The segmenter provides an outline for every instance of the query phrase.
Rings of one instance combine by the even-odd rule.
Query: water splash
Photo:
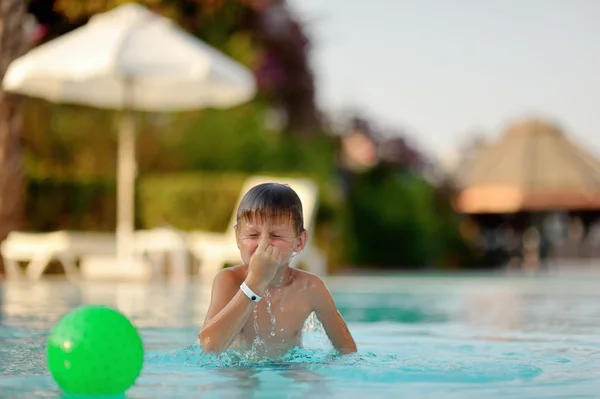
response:
[[[271,301],[271,294],[269,290],[266,291],[265,299],[267,306],[267,311],[270,316],[271,322],[271,329],[270,336],[273,337],[277,334],[275,332],[276,320],[275,315],[273,311],[272,312]]]
[[[322,324],[314,312],[312,312],[307,319],[304,324],[303,328],[303,332],[322,331],[324,332],[324,328],[323,328]]]
[[[203,352],[200,345],[194,344],[185,348],[177,350],[173,350],[165,352],[157,352],[147,355],[146,364],[152,367],[169,368],[211,368],[248,367],[257,368],[268,366],[286,367],[286,363],[294,363],[313,364],[332,361],[336,357],[335,353],[328,352],[297,347],[293,348],[280,358],[275,359],[262,356],[253,351],[239,351],[234,349],[230,349],[223,353],[217,355]]]
[[[304,323],[302,330],[302,339],[304,347],[326,350],[332,350],[332,345],[322,324],[315,313],[313,311]]]
[[[259,330],[258,319],[257,310],[258,312],[256,305],[253,310],[253,324],[254,330],[256,335],[258,335]]]
[[[259,347],[265,343],[259,338],[258,312],[257,306],[255,306],[253,310],[253,325],[255,333],[255,337],[253,341],[251,350],[252,354],[257,352]]]
[[[199,346],[193,345],[181,350],[148,356],[146,362],[149,372],[164,373],[165,369],[181,372],[192,370],[195,374],[207,369],[222,369],[287,370],[308,370],[339,381],[361,381],[367,383],[412,382],[445,383],[485,383],[515,381],[529,381],[541,375],[543,371],[541,367],[523,361],[499,362],[488,359],[462,362],[452,358],[435,358],[431,356],[424,358],[369,352],[361,352],[339,357],[335,352],[295,347],[279,359],[260,358],[250,353],[238,352],[233,350],[217,355],[203,353]]]

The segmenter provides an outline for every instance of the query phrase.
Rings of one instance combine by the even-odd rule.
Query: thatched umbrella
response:
[[[538,120],[525,120],[510,127],[499,142],[478,149],[472,157],[463,161],[454,173],[454,177],[460,189],[456,202],[457,211],[470,214],[495,213],[507,214],[522,211],[591,210],[600,210],[600,161],[590,152],[573,142],[557,127]]]

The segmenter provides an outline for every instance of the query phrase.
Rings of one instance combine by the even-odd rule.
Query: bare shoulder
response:
[[[297,269],[295,271],[295,278],[301,291],[305,293],[310,305],[314,311],[322,312],[335,307],[332,296],[324,281],[317,275]]]
[[[235,286],[240,284],[245,280],[247,272],[247,266],[243,265],[234,266],[225,268],[219,271],[215,277],[214,281],[214,285],[222,287],[225,286]]]
[[[301,285],[311,290],[326,290],[325,284],[321,278],[315,274],[298,269],[294,269],[294,277],[297,282]]]
[[[243,269],[239,267],[229,267],[219,271],[214,278],[212,285],[211,300],[205,316],[205,323],[212,319],[215,315],[223,309],[235,295],[238,290],[241,283],[240,278],[243,282],[243,277],[239,277],[243,274]]]

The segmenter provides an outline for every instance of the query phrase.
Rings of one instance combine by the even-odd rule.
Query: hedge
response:
[[[469,251],[459,234],[457,217],[449,211],[442,210],[435,203],[434,189],[426,181],[410,175],[388,175],[373,172],[365,174],[356,181],[348,198],[344,198],[334,182],[316,180],[320,187],[319,210],[314,236],[318,246],[325,251],[331,264],[349,263],[355,265],[382,268],[411,267],[415,268],[434,267],[447,263],[448,259],[464,263]],[[249,174],[231,172],[188,172],[143,176],[137,180],[136,195],[136,229],[147,229],[162,226],[170,226],[184,231],[197,230],[224,232],[227,227],[244,181]],[[116,218],[116,186],[114,180],[66,180],[30,177],[27,200],[28,229],[36,231],[49,231],[61,229],[105,231],[114,231]]]

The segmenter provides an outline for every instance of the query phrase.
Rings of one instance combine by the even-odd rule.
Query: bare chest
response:
[[[242,329],[241,334],[246,342],[251,342],[257,337],[266,343],[289,344],[299,344],[299,341],[304,323],[312,311],[309,303],[307,299],[290,290],[280,289],[270,289],[265,292],[262,300],[256,305]]]

